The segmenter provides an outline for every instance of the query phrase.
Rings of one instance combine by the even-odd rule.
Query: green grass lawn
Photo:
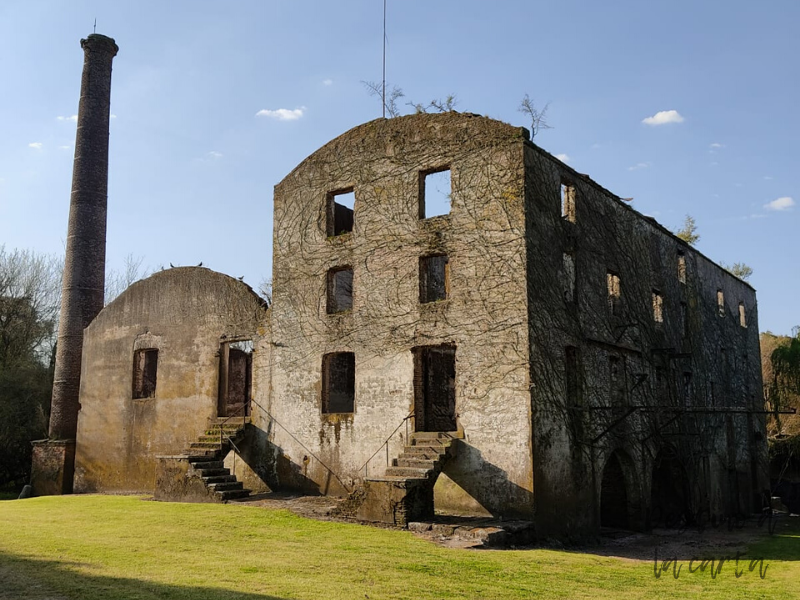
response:
[[[0,598],[21,597],[12,593],[14,585],[34,590],[34,582],[49,592],[31,592],[30,598],[118,599],[274,599],[349,600],[391,598],[436,599],[448,598],[501,599],[558,598],[690,598],[715,599],[800,598],[800,536],[775,535],[750,548],[747,556],[764,556],[769,567],[765,579],[746,569],[739,579],[727,565],[714,580],[707,572],[688,573],[688,560],[677,580],[670,574],[655,578],[652,559],[639,561],[555,550],[456,550],[439,547],[407,532],[305,519],[286,511],[231,505],[159,503],[132,497],[104,496],[64,496],[0,502]]]

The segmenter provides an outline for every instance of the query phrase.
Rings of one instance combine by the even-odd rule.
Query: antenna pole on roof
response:
[[[382,117],[386,118],[386,102],[385,98],[386,84],[386,8],[387,0],[383,0],[383,51],[382,74]]]
[[[95,17],[94,22],[93,33],[96,33],[96,19]]]

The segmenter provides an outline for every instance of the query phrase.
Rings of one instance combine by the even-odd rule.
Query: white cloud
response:
[[[64,150],[68,150],[72,148],[72,146],[70,145],[63,145],[59,146],[59,149]]]
[[[256,117],[268,117],[283,121],[299,120],[304,114],[306,107],[301,107],[293,110],[281,108],[275,110],[263,109],[256,113]]]
[[[44,145],[40,142],[34,142],[28,144],[28,147],[38,150],[41,150],[43,146]]]
[[[709,145],[709,147],[713,149],[718,149],[723,148],[726,146],[720,143],[714,142]]]
[[[642,123],[653,126],[662,125],[672,123],[680,123],[684,121],[684,119],[677,110],[670,110],[666,111],[660,111],[653,115],[642,120]]]
[[[208,152],[208,157],[213,159],[217,159],[222,158],[223,154],[217,151],[212,151]]]
[[[333,80],[329,78],[322,81],[323,85],[327,86],[331,86],[333,84]]]
[[[570,157],[566,153],[562,153],[560,154],[556,154],[555,157],[556,158],[565,163],[569,162],[570,161]]]
[[[641,162],[629,167],[628,168],[629,171],[633,171],[641,169],[648,168],[652,165],[648,162]]]
[[[72,115],[70,116],[58,116],[57,119],[59,121],[67,121],[71,122],[76,123],[78,118],[77,115]]]
[[[787,210],[794,206],[795,204],[794,200],[790,197],[781,197],[764,205],[764,208],[768,210],[778,211],[782,211]]]

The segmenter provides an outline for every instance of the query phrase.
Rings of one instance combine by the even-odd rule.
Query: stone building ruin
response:
[[[540,536],[583,535],[605,526],[640,529],[677,522],[715,520],[759,510],[767,483],[767,458],[755,291],[648,217],[531,142],[527,130],[474,114],[450,112],[378,119],[353,128],[310,155],[274,188],[273,303],[268,307],[245,283],[200,267],[168,269],[136,283],[101,311],[84,332],[74,479],[75,492],[146,492],[164,500],[226,501],[267,489],[350,496],[343,509],[360,518],[404,525],[438,511],[530,520]]]

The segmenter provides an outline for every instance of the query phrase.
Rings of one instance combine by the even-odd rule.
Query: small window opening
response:
[[[717,289],[717,299],[718,315],[723,318],[725,315],[724,292],[721,289]]]
[[[666,382],[665,375],[663,367],[655,367],[655,391],[656,397],[660,400],[664,399],[666,388]]]
[[[618,356],[609,356],[609,373],[610,397],[612,404],[623,404],[625,395],[624,370],[623,360]]]
[[[132,391],[134,399],[149,398],[155,397],[157,375],[158,349],[143,349],[134,351],[133,380],[133,389]]]
[[[351,310],[353,305],[353,270],[349,267],[330,269],[327,276],[327,313],[332,314]]]
[[[738,307],[739,315],[739,323],[741,327],[745,328],[747,327],[746,316],[746,311],[744,303],[740,302]]]
[[[687,406],[691,405],[692,401],[692,372],[683,372],[683,395],[684,405]]]
[[[323,355],[322,376],[323,381],[322,394],[322,412],[327,414],[336,413],[354,413],[355,385],[355,355],[351,352],[340,352]]]
[[[656,324],[663,324],[663,297],[658,290],[654,290],[652,293],[652,297],[653,319]]]
[[[621,310],[621,290],[620,277],[616,274],[608,271],[607,276],[608,304],[612,315],[619,315]]]
[[[687,338],[689,335],[689,328],[688,305],[684,302],[680,302],[681,318],[681,334],[683,338]]]
[[[420,174],[419,219],[424,219],[449,214],[451,210],[452,189],[451,176],[451,172],[449,167],[433,171],[424,172]]]
[[[686,263],[685,254],[680,250],[677,255],[677,262],[678,278],[679,282],[685,284],[686,282]]]
[[[562,181],[561,186],[561,197],[562,217],[571,222],[576,222],[576,190],[574,186],[567,182]]]
[[[567,403],[567,407],[577,406],[581,405],[579,361],[579,351],[577,347],[571,346],[565,347],[565,383]]]
[[[354,212],[355,196],[354,191],[352,189],[344,191],[329,193],[327,201],[327,236],[336,236],[352,232],[354,223]]]
[[[575,257],[574,252],[565,252],[563,256],[564,282],[564,298],[567,303],[574,303],[576,300],[576,274]]]
[[[419,270],[420,278],[419,283],[420,299],[420,303],[428,303],[448,299],[450,286],[449,277],[449,260],[447,255],[437,255],[435,256],[420,257],[419,262]]]

